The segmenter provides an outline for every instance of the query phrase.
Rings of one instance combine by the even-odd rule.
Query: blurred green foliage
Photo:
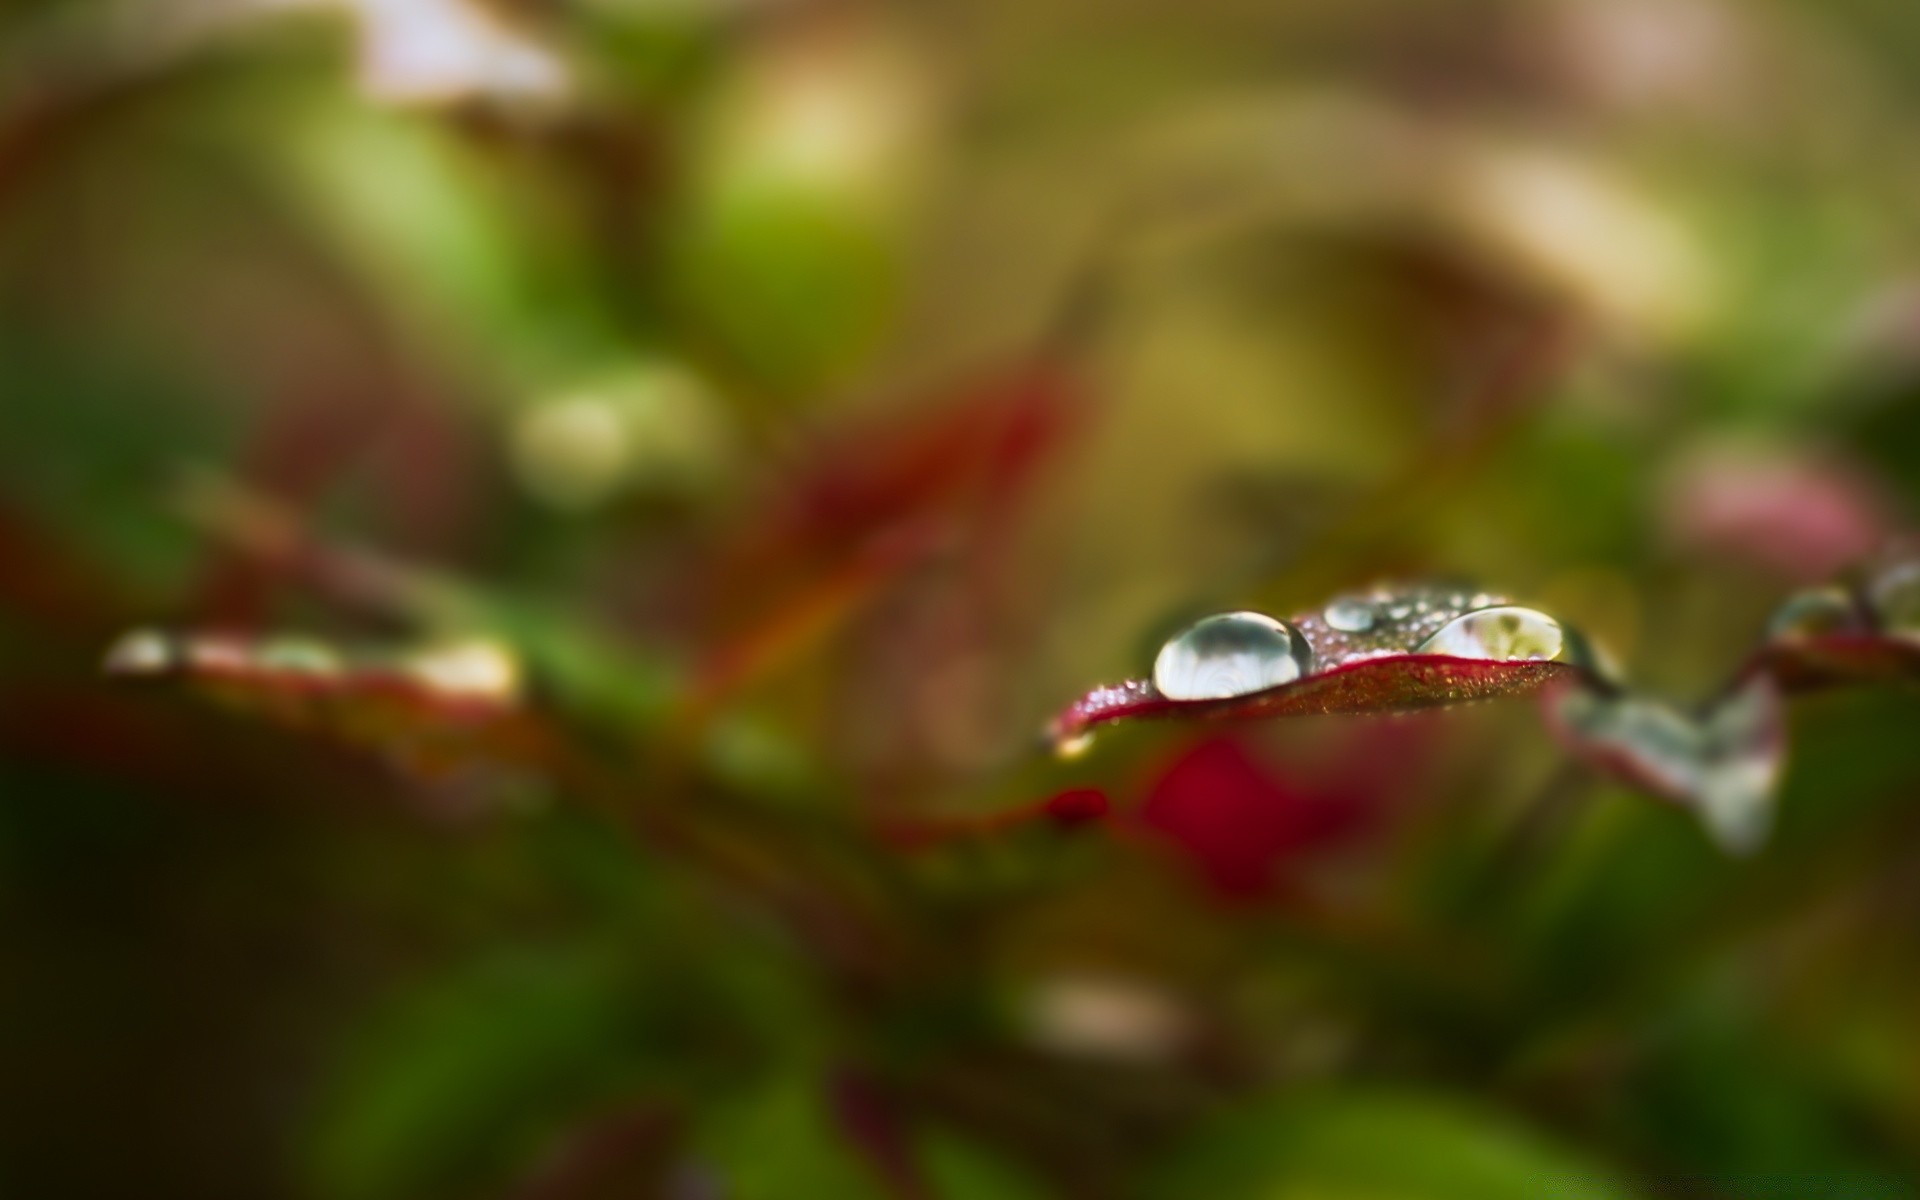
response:
[[[7,1196],[384,1197],[1100,1197],[1909,1196],[1920,1194],[1920,768],[1912,693],[1868,688],[1796,701],[1779,828],[1762,854],[1725,860],[1686,815],[1565,763],[1524,703],[1418,718],[1115,730],[1078,762],[1045,757],[1036,731],[1089,683],[1140,674],[1167,632],[1221,607],[1287,612],[1380,577],[1473,576],[1578,623],[1654,693],[1703,700],[1743,660],[1779,599],[1908,528],[1920,490],[1920,14],[1908,0],[1488,0],[1460,5],[1019,0],[930,4],[605,0],[65,0],[0,8],[0,1167]],[[381,668],[199,695],[101,677],[100,654],[127,628],[155,625],[261,639],[308,632]],[[425,690],[464,733],[440,743],[402,716],[365,720],[343,678]],[[1241,782],[1184,786],[1179,768],[1228,740],[1249,766]],[[1044,817],[1049,795],[1099,787],[1114,815],[1078,826]],[[1214,855],[1252,846],[1252,883],[1225,887]]]

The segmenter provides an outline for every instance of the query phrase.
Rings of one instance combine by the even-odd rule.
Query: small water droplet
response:
[[[1309,673],[1313,654],[1304,634],[1288,623],[1255,612],[1235,612],[1205,618],[1175,636],[1162,647],[1154,664],[1153,681],[1160,694],[1172,700],[1222,699],[1249,694],[1291,682]]]
[[[1327,605],[1322,615],[1328,627],[1337,631],[1351,633],[1367,632],[1376,622],[1376,610],[1373,604],[1359,597],[1345,596],[1334,600]]]
[[[110,674],[131,675],[149,675],[163,672],[176,664],[175,643],[166,635],[153,629],[135,629],[124,634],[113,642],[103,658],[103,669]]]
[[[1920,637],[1920,562],[1902,561],[1881,570],[1867,583],[1866,594],[1870,605],[1882,629],[1887,633],[1905,637]]]
[[[1418,653],[1462,658],[1496,660],[1568,660],[1569,641],[1558,622],[1537,610],[1511,605],[1476,610],[1454,618],[1429,637],[1418,649]]]
[[[1767,630],[1769,639],[1783,641],[1818,637],[1858,629],[1861,619],[1852,597],[1843,589],[1836,587],[1822,587],[1804,590],[1792,595],[1777,608],[1769,619]]]

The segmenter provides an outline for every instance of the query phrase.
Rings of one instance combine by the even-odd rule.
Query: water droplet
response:
[[[408,672],[425,686],[447,697],[497,702],[511,702],[517,698],[521,684],[521,666],[511,647],[497,641],[481,638],[438,646],[415,654],[405,665]]]
[[[176,664],[175,643],[166,635],[153,629],[137,629],[128,632],[114,641],[103,658],[103,669],[110,674],[131,675],[149,675],[163,672]]]
[[[1376,619],[1376,610],[1373,604],[1359,597],[1347,596],[1335,599],[1327,605],[1322,615],[1328,627],[1339,632],[1358,633],[1365,632],[1374,626]]]
[[[1463,658],[1495,660],[1569,660],[1569,643],[1559,623],[1538,610],[1508,605],[1476,610],[1452,619],[1423,642],[1416,653]]]
[[[1204,618],[1168,641],[1156,657],[1152,679],[1160,694],[1172,700],[1223,699],[1257,692],[1294,681],[1310,672],[1313,653],[1304,635],[1290,624],[1255,612],[1236,612]]]
[[[1866,592],[1869,603],[1883,631],[1897,636],[1920,637],[1920,562],[1902,561],[1882,570],[1867,583]]]
[[[1852,597],[1843,589],[1836,587],[1820,587],[1801,591],[1791,596],[1778,607],[1769,619],[1767,630],[1769,639],[1783,641],[1817,637],[1859,629],[1860,616]]]

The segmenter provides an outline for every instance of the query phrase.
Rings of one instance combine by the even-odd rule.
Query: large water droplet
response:
[[[1155,687],[1165,697],[1176,700],[1223,699],[1257,692],[1297,680],[1311,671],[1313,653],[1305,637],[1293,625],[1255,612],[1235,612],[1204,618],[1168,641],[1156,657],[1153,675]]]
[[[1567,661],[1574,657],[1569,639],[1559,622],[1539,611],[1518,606],[1506,605],[1472,611],[1451,620],[1423,642],[1416,653],[1473,659],[1506,660],[1546,660]]]
[[[1375,604],[1360,597],[1344,596],[1331,601],[1323,611],[1322,618],[1330,629],[1350,633],[1363,633],[1372,628],[1378,618]]]
[[[1813,638],[1856,630],[1860,627],[1860,616],[1854,601],[1846,590],[1836,587],[1820,587],[1801,591],[1791,596],[1776,608],[1769,620],[1767,628],[1769,640],[1786,641]]]
[[[1889,634],[1905,637],[1920,637],[1920,562],[1904,561],[1884,568],[1867,583],[1866,592],[1869,603],[1882,629]]]

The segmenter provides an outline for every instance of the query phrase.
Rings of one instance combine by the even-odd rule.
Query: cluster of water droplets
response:
[[[1434,585],[1414,585],[1341,595],[1318,611],[1284,621],[1251,611],[1210,616],[1180,631],[1161,648],[1154,665],[1153,686],[1160,696],[1175,701],[1227,699],[1267,690],[1312,675],[1372,659],[1419,654],[1494,661],[1581,661],[1578,639],[1549,615],[1484,592]]]

